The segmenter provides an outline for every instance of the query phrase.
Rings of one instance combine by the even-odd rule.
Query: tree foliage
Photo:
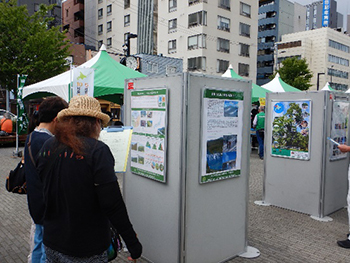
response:
[[[305,132],[298,132],[298,127],[301,127],[304,117],[301,109],[297,103],[291,103],[289,108],[284,116],[276,117],[273,121],[272,140],[277,143],[275,147],[283,149],[296,150],[308,151],[309,129],[307,128],[304,129]]]
[[[60,27],[50,27],[50,22],[54,19],[47,17],[47,12],[52,9],[54,5],[48,6],[44,5],[40,5],[40,10],[30,16],[26,6],[17,6],[17,0],[12,0],[8,1],[0,0],[0,84],[2,88],[15,91],[17,90],[17,74],[28,74],[26,84],[32,84],[51,77],[63,72],[67,69],[65,59],[69,54],[69,44],[65,37],[64,32],[60,32]]]
[[[300,59],[296,57],[286,58],[282,63],[282,67],[278,70],[277,71],[280,75],[281,79],[288,84],[298,89],[303,90],[307,90],[312,86],[310,83],[311,79],[313,75],[309,69],[307,64],[306,59]]]

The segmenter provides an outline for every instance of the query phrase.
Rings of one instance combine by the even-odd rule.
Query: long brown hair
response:
[[[55,130],[55,136],[58,141],[70,147],[76,154],[83,155],[85,154],[86,146],[84,142],[84,137],[97,138],[99,134],[99,131],[96,126],[96,118],[84,116],[68,116],[64,117],[58,121]]]

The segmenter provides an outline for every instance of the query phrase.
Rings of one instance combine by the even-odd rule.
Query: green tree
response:
[[[65,38],[64,32],[60,32],[60,27],[49,27],[52,18],[47,17],[47,13],[52,9],[54,5],[48,6],[44,5],[40,5],[40,10],[31,16],[28,13],[27,6],[17,6],[17,0],[12,0],[8,1],[0,0],[0,87],[17,92],[17,74],[28,74],[26,84],[32,84],[51,77],[63,72],[67,70],[65,58],[69,55],[69,42]]]
[[[309,69],[307,64],[306,59],[300,59],[296,57],[292,57],[286,59],[282,61],[282,65],[280,69],[276,71],[280,74],[281,79],[288,84],[298,89],[303,90],[307,90],[312,86],[310,83],[311,79],[313,75]]]
[[[290,103],[289,108],[284,116],[276,117],[273,122],[272,138],[274,142],[277,142],[276,148],[286,149],[308,151],[308,147],[309,135],[303,135],[297,131],[297,126],[299,126],[303,120],[302,111],[298,104],[294,103]]]

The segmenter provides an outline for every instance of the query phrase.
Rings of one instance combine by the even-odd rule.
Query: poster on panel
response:
[[[202,98],[202,114],[201,137],[201,166],[200,183],[206,183],[231,178],[240,176],[241,172],[242,141],[243,119],[243,92],[230,91],[211,88],[204,88]]]
[[[167,89],[144,89],[144,90],[131,91],[131,124],[133,127],[133,133],[131,141],[131,172],[161,182],[166,182],[166,163],[167,111]]]
[[[348,140],[347,141],[348,128],[349,112],[350,106],[349,102],[345,101],[333,101],[331,129],[331,138],[335,141],[341,144],[347,144]],[[336,160],[343,159],[347,157],[347,153],[343,153],[339,150],[337,145],[333,143],[329,143],[330,151],[330,160]]]
[[[297,101],[272,101],[271,105],[272,121],[272,135],[271,156],[290,158],[304,160],[310,160],[310,142],[311,112],[311,100],[299,100]]]

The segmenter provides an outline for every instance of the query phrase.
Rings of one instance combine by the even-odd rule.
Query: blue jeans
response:
[[[256,133],[257,140],[259,145],[259,156],[262,158],[264,155],[264,131],[262,130],[257,130]]]
[[[32,252],[32,263],[45,263],[46,259],[46,256],[43,243],[43,226],[41,225],[36,224],[35,232],[34,237],[34,248]]]

